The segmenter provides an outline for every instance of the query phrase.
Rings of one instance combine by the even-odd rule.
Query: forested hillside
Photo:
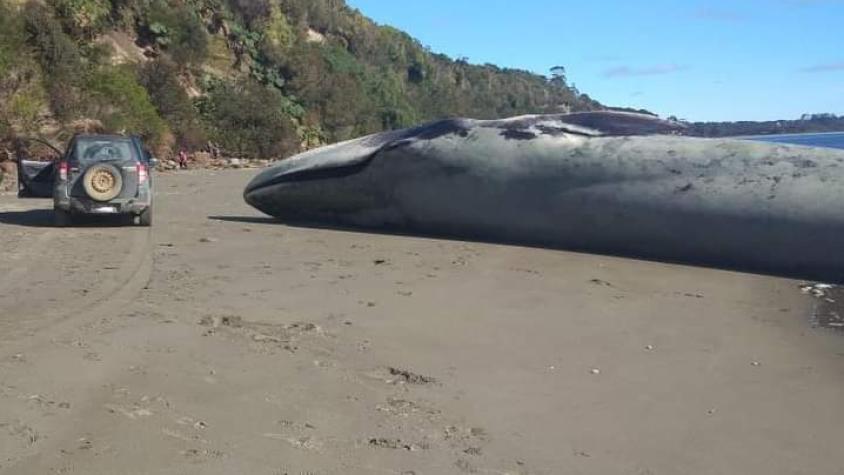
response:
[[[750,121],[728,122],[700,122],[688,123],[687,134],[705,137],[714,137],[789,134],[836,132],[844,131],[844,117],[838,117],[833,114],[805,114],[803,119],[795,120],[783,120],[756,122]]]
[[[601,108],[599,104],[567,85],[563,68],[557,68],[551,78],[490,65],[474,65],[430,51],[404,32],[375,23],[340,0],[29,0],[0,0],[0,138],[6,140],[23,135],[38,135],[60,142],[83,125],[100,124],[109,131],[141,134],[162,155],[177,147],[200,150],[211,142],[229,154],[244,157],[282,157],[307,147],[386,129],[398,128],[446,116],[493,117]]]

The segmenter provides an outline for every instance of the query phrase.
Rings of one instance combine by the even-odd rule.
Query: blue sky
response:
[[[578,0],[346,0],[376,22],[392,25],[411,34],[431,49],[455,57],[467,57],[471,63],[489,63],[547,74],[552,65],[565,65],[570,82],[604,104],[647,108],[662,115],[672,115],[691,120],[766,120],[798,117],[805,112],[844,112],[844,0],[714,0],[697,2],[660,0]]]

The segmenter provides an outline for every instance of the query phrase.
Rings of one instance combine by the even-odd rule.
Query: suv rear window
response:
[[[82,164],[106,161],[128,161],[126,160],[138,161],[134,145],[129,139],[125,139],[104,138],[100,139],[94,138],[81,138],[76,141],[71,160]]]

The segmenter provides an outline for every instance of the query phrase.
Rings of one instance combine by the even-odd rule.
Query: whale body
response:
[[[685,137],[682,125],[639,114],[611,112],[592,112],[561,115],[525,116],[501,120],[448,119],[405,130],[386,132],[312,150],[282,161],[258,174],[247,186],[243,196],[250,205],[281,220],[335,226],[371,228],[526,244],[690,263],[836,282],[844,282],[844,151],[739,140]]]

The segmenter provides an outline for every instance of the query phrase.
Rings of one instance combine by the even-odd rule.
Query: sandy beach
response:
[[[156,223],[151,229],[94,224],[62,229],[51,227],[51,201],[0,196],[0,456],[1,474],[499,474],[844,474],[844,410],[844,352],[841,333],[813,325],[813,311],[838,312],[836,304],[801,291],[800,281],[711,269],[516,246],[287,226],[268,219],[242,202],[241,191],[255,171],[188,171],[157,176]]]

